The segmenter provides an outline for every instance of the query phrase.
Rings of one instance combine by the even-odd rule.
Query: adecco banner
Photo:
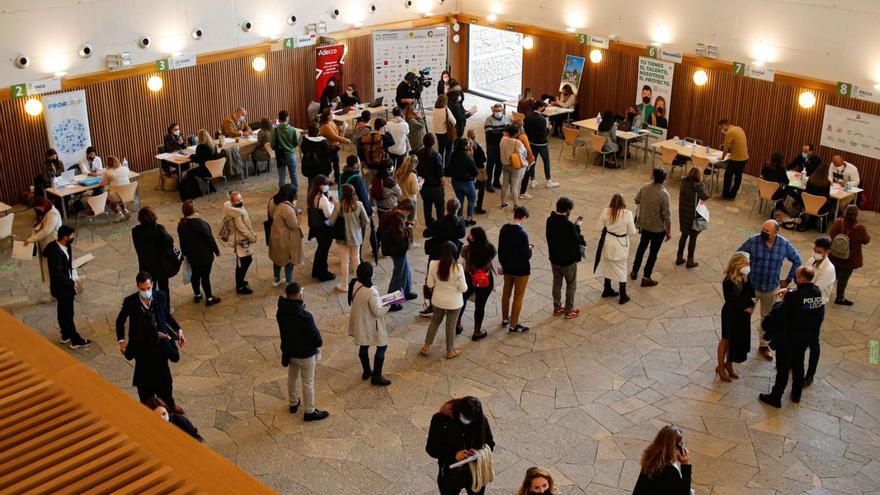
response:
[[[57,151],[59,160],[68,165],[79,162],[84,156],[86,147],[91,146],[90,132],[87,109],[86,95],[84,90],[78,90],[69,92],[46,95],[42,99],[45,108],[44,119],[47,131],[49,146]]]
[[[335,95],[341,94],[342,90],[343,67],[344,63],[345,45],[340,44],[336,45],[324,46],[316,48],[316,81],[317,99],[320,100],[321,96],[330,80],[333,80],[335,84]]]

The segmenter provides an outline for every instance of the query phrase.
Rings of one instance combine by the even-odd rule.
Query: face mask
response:
[[[646,96],[642,97],[643,104],[649,104],[651,100],[650,101],[650,97]]]
[[[721,129],[722,134],[726,134],[727,132],[727,130],[725,129]]]
[[[168,410],[163,410],[161,414],[161,418],[166,421],[170,421],[170,417],[168,412],[166,411]]]
[[[234,205],[236,208],[240,208],[243,207],[243,201],[239,201],[239,202],[234,204]]]
[[[139,294],[141,298],[146,299],[148,300],[152,298],[152,289],[148,289],[144,290],[139,290]]]
[[[325,185],[321,187],[321,191],[324,193],[328,193],[330,191],[330,187],[329,185]]]
[[[820,253],[814,253],[814,259],[819,260],[824,260],[825,256],[824,254]]]
[[[750,272],[750,266],[745,266],[741,268],[740,269],[740,273],[744,276],[748,276]]]
[[[349,96],[353,95],[353,90],[350,90],[350,89],[346,91],[347,95]]]
[[[805,159],[807,159],[809,155],[807,154],[809,153],[802,153],[802,157]]]
[[[443,76],[443,80],[444,82],[448,82],[449,81],[449,77],[447,76]]]
[[[472,423],[472,420],[466,418],[462,416],[460,416],[460,420],[463,425],[468,425]]]
[[[332,81],[328,83],[328,86],[333,87],[335,86],[335,82],[334,84]]]
[[[181,132],[180,130],[177,130],[173,131],[173,133],[175,136],[180,136]]]
[[[766,241],[770,239],[770,234],[766,232],[762,231],[760,234],[760,236],[763,241]]]
[[[535,491],[531,490],[529,491],[529,495],[550,495],[551,493],[549,489],[545,491]]]
[[[503,114],[500,112],[493,112],[493,117],[496,119],[501,119]]]
[[[239,116],[239,121],[242,122],[245,120],[245,116],[241,115],[243,116]]]

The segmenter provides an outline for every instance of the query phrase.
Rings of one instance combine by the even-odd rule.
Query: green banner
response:
[[[156,61],[156,70],[159,72],[163,72],[169,70],[169,60],[167,59],[161,59]]]
[[[746,65],[745,63],[737,62],[733,62],[732,65],[732,71],[734,75],[739,76],[744,76],[746,71]]]
[[[836,88],[837,90],[837,94],[841,96],[852,96],[853,89],[853,85],[849,83],[843,82],[837,82]]]
[[[23,84],[18,84],[11,86],[11,96],[13,99],[25,97],[27,96],[27,83],[21,83]]]

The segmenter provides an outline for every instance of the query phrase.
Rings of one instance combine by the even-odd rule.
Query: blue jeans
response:
[[[412,293],[411,278],[411,272],[406,253],[402,256],[398,257],[392,257],[393,266],[393,270],[389,284],[388,293],[398,290],[402,290],[406,294]]]
[[[285,280],[286,283],[289,284],[293,283],[293,272],[294,268],[292,264],[288,264],[284,266]],[[273,273],[275,282],[280,281],[280,277],[281,267],[273,264]]]
[[[474,213],[474,208],[476,200],[476,191],[474,182],[469,180],[459,180],[453,179],[452,184],[454,192],[460,204],[459,214],[460,216],[464,208],[464,198],[467,197],[467,213],[466,218],[472,218]]]
[[[453,142],[447,138],[447,133],[437,133],[436,135],[439,154],[443,157],[444,164],[448,162],[452,151]]]
[[[298,165],[296,157],[294,153],[276,151],[276,159],[279,188],[286,183],[286,175],[289,173],[294,190],[298,190],[298,173],[297,171]]]
[[[492,185],[494,187],[498,187],[497,184],[500,184],[500,180],[502,169],[500,151],[500,147],[486,147],[487,159],[486,168],[488,185]]]
[[[550,159],[549,146],[547,145],[538,145],[532,144],[531,146],[537,164],[538,157],[542,158],[544,169],[545,179],[549,181],[551,177]]]
[[[330,159],[334,176],[334,184],[341,184],[340,161],[339,149],[330,148]],[[340,188],[341,191],[341,185]]]

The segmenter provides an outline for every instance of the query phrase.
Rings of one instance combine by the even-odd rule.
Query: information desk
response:
[[[60,199],[62,210],[62,214],[63,218],[67,218],[65,198],[69,196],[81,194],[87,191],[95,189],[102,186],[100,182],[90,186],[83,186],[78,183],[91,177],[90,176],[84,175],[76,175],[73,183],[58,189],[52,187],[44,189],[46,193],[57,197]],[[130,171],[129,178],[130,181],[135,181],[140,175],[138,172]]]

